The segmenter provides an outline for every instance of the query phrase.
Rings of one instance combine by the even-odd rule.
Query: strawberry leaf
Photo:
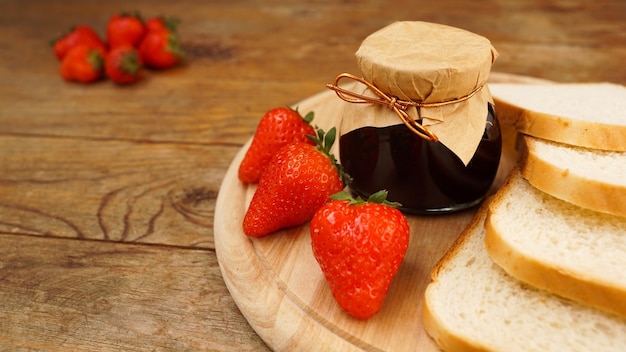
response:
[[[102,69],[104,65],[104,59],[100,53],[96,50],[90,50],[88,56],[87,61],[90,63],[94,70],[98,71]]]
[[[324,139],[324,151],[326,154],[330,154],[330,149],[331,149],[336,137],[336,129],[337,128],[333,127],[327,133]]]
[[[388,190],[381,190],[369,196],[366,202],[359,196],[355,197],[347,191],[343,190],[330,196],[331,200],[345,201],[349,201],[349,205],[357,205],[361,204],[372,203],[381,204],[396,208],[401,206],[401,203],[388,201],[386,198],[388,194]]]
[[[163,23],[164,26],[172,32],[177,32],[179,26],[181,22],[180,18],[175,17],[171,17],[159,16],[159,17]]]
[[[313,141],[314,141],[318,150],[328,156],[333,166],[337,168],[340,177],[344,185],[347,185],[351,180],[350,176],[346,173],[343,168],[338,162],[333,153],[331,153],[331,149],[336,137],[336,128],[332,127],[327,133],[322,129],[316,127],[317,136],[306,135]]]
[[[311,111],[310,112],[306,114],[303,118],[304,121],[310,124],[313,121],[314,117],[314,113],[315,112]]]
[[[185,53],[180,42],[178,35],[173,32],[172,32],[168,35],[167,40],[167,50],[173,54],[173,55],[181,58],[185,56]]]
[[[367,202],[372,203],[376,203],[385,205],[393,207],[397,207],[401,206],[401,203],[388,201],[386,198],[387,198],[388,192],[387,190],[381,190],[373,194],[368,198]]]
[[[336,193],[330,196],[331,199],[333,200],[342,201],[347,200],[351,202],[355,201],[355,198],[348,192],[344,190],[341,191]]]

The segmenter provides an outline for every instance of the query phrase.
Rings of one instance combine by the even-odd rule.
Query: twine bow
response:
[[[409,100],[402,100],[383,92],[371,83],[364,79],[348,73],[342,73],[337,76],[333,84],[327,84],[327,88],[335,91],[339,98],[347,102],[354,103],[375,104],[385,106],[394,111],[401,120],[412,132],[429,141],[437,142],[438,138],[434,133],[424,126],[413,119],[407,112],[408,107],[437,107],[461,102],[469,99],[477,93],[484,85],[481,85],[467,95],[459,98],[443,102],[426,103]],[[377,98],[359,94],[343,88],[339,87],[340,80],[345,78],[351,79],[364,85],[377,96]]]

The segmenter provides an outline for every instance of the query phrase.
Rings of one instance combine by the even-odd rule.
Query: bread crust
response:
[[[444,270],[449,261],[453,260],[464,245],[469,239],[470,234],[475,227],[484,225],[484,214],[487,210],[487,205],[490,200],[485,200],[471,221],[451,246],[433,268],[431,272],[431,283],[427,286],[424,296],[424,302],[422,310],[422,317],[424,328],[428,334],[442,349],[448,352],[452,352],[456,351],[463,352],[480,352],[491,351],[470,336],[461,336],[448,329],[443,321],[429,309],[431,299],[436,288],[439,273]]]
[[[490,351],[490,350],[471,339],[471,337],[465,336],[460,336],[451,331],[446,328],[445,323],[430,311],[428,302],[429,290],[434,290],[430,284],[427,288],[425,295],[425,304],[423,305],[422,316],[424,328],[435,342],[446,352],[477,352]]]
[[[571,170],[562,168],[552,164],[545,160],[538,154],[532,137],[524,136],[524,147],[520,160],[520,168],[522,176],[532,185],[538,189],[555,197],[587,209],[619,216],[626,217],[626,185],[606,183],[577,174]]]
[[[507,182],[494,197],[494,200],[490,203],[485,224],[485,236],[484,241],[487,252],[493,261],[510,275],[536,288],[548,291],[563,297],[615,314],[626,317],[626,289],[609,282],[601,282],[574,272],[565,267],[561,267],[532,258],[519,251],[500,236],[500,231],[491,218],[497,209],[505,192],[514,192]]]
[[[497,113],[503,123],[512,126],[522,133],[549,140],[584,147],[595,149],[617,151],[626,151],[626,125],[613,125],[574,119],[554,115],[531,111],[494,96],[494,101]]]

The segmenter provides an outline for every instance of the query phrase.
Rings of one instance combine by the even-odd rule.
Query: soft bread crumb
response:
[[[524,256],[545,263],[556,270],[566,270],[579,277],[593,277],[595,281],[605,282],[626,289],[626,254],[626,218],[588,210],[560,200],[536,189],[521,177],[514,177],[509,191],[501,192],[502,208],[499,203],[493,204],[490,221],[497,230],[497,234]]]
[[[571,146],[531,137],[525,137],[528,143],[532,145],[532,153],[546,162],[558,168],[566,169],[569,174],[569,168],[575,173],[587,178],[606,183],[626,186],[626,152],[611,151],[607,151]]]
[[[598,82],[600,83],[525,84],[494,83],[488,85],[494,99],[496,112],[503,127],[511,127],[524,134],[572,145],[596,149],[619,151],[626,152],[626,87],[618,84]]]
[[[463,241],[457,241],[459,248],[454,248],[455,255],[446,257],[445,261],[441,262],[433,282],[428,286],[425,297],[426,309],[436,318],[424,320],[427,331],[431,336],[440,336],[440,345],[460,346],[450,341],[455,340],[465,341],[462,351],[470,348],[501,351],[618,351],[626,347],[626,320],[534,288],[511,277],[491,260],[485,249],[483,241],[485,231],[482,225],[486,215],[486,206],[478,212],[477,218],[463,235]]]
[[[626,87],[613,83],[604,82],[600,83],[538,84],[521,84],[499,83],[490,84],[489,87],[493,96],[531,111],[580,120],[591,121],[609,124],[626,125]]]

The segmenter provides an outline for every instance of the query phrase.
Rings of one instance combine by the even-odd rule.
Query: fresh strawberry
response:
[[[306,142],[298,142],[289,144],[281,148],[273,157],[262,174],[243,221],[243,229],[245,234],[252,237],[258,237],[267,235],[281,229],[299,225],[306,223],[321,206],[330,200],[329,196],[345,188],[341,170],[333,155],[329,152],[335,137],[335,128],[326,133],[319,129],[316,147]]]
[[[98,80],[103,75],[104,51],[100,48],[94,48],[83,44],[74,47],[65,55],[61,63],[60,73],[63,78],[68,81],[75,81],[83,83],[88,83]]]
[[[143,71],[143,63],[141,58],[137,51],[134,47],[128,45],[124,45],[111,50],[106,56],[105,61],[105,70],[108,77],[115,82],[119,84],[126,84],[135,82],[142,77]]]
[[[306,135],[316,136],[316,131],[310,124],[314,116],[314,112],[309,112],[306,116],[302,117],[298,111],[287,107],[278,107],[270,110],[262,117],[258,125],[250,146],[245,155],[240,165],[238,172],[238,176],[240,181],[248,183],[255,183],[259,181],[262,172],[274,154],[282,147],[288,144],[296,142],[306,142],[312,145],[316,144]]]
[[[145,65],[150,68],[161,69],[169,68],[177,65],[180,61],[184,54],[177,34],[164,27],[160,29],[149,30],[144,37],[139,45],[139,53],[144,61]]]
[[[78,25],[70,29],[70,31],[59,38],[52,41],[53,49],[56,57],[61,61],[71,49],[79,45],[85,45],[92,48],[97,48],[106,51],[106,46],[104,42],[97,33],[97,32],[90,27],[85,25]]]
[[[113,15],[109,20],[106,27],[107,39],[110,49],[125,45],[137,47],[145,34],[146,30],[144,22],[139,14],[119,13]]]
[[[313,253],[330,287],[332,294],[342,309],[355,318],[366,319],[377,313],[381,308],[391,283],[404,259],[409,243],[409,227],[405,216],[395,207],[397,204],[386,203],[387,191],[381,191],[371,196],[366,203],[361,199],[353,199],[345,191],[333,196],[331,201],[319,209],[312,218],[310,225],[310,232]]]

